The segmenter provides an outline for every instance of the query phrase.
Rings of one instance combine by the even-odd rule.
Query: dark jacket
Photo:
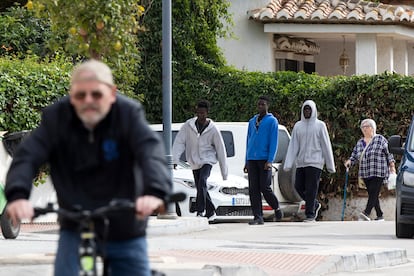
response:
[[[164,147],[158,135],[149,128],[142,105],[118,94],[117,98],[108,115],[91,131],[85,128],[77,116],[67,96],[43,110],[41,125],[31,133],[22,143],[15,155],[7,176],[5,192],[8,201],[24,198],[28,200],[32,186],[32,181],[42,164],[49,164],[51,177],[57,194],[59,208],[72,209],[77,205],[83,209],[92,210],[105,205],[114,198],[120,198],[134,200],[141,195],[153,195],[165,200],[170,193],[172,184],[165,156]],[[136,220],[133,212],[121,212],[110,217],[108,240],[123,240],[145,235],[147,221]],[[76,230],[76,224],[63,218],[59,218],[62,229]],[[102,227],[98,223],[97,228],[98,233],[102,233]]]

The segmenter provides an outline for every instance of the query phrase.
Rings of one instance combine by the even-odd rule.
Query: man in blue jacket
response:
[[[163,146],[157,134],[151,130],[146,121],[142,105],[117,93],[110,68],[100,61],[90,60],[79,65],[74,69],[71,79],[69,95],[44,109],[40,125],[20,145],[14,157],[7,176],[5,191],[8,202],[7,213],[13,221],[33,218],[34,210],[28,199],[32,188],[32,181],[43,164],[49,164],[51,176],[60,208],[72,210],[77,207],[86,210],[93,210],[106,205],[114,198],[135,201],[135,212],[117,212],[108,215],[109,223],[107,230],[103,222],[95,224],[96,235],[100,238],[98,245],[105,253],[111,275],[150,275],[145,234],[147,223],[146,218],[166,202],[170,194],[172,185]],[[81,241],[78,223],[59,216],[60,233],[55,264],[55,275],[64,275],[73,276],[79,274],[79,245]],[[101,241],[106,238],[106,242]]]
[[[246,160],[244,172],[248,173],[249,187],[249,193],[254,219],[248,223],[251,225],[259,225],[264,224],[262,205],[262,195],[267,202],[275,211],[275,220],[279,221],[283,218],[283,214],[279,206],[278,200],[271,188],[272,168],[272,164],[276,154],[278,142],[278,120],[270,113],[268,113],[269,102],[269,98],[265,96],[260,96],[257,105],[258,109],[258,113],[249,120],[246,147]]]

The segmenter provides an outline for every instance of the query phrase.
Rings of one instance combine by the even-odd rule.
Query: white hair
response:
[[[71,85],[76,82],[81,81],[97,80],[98,81],[106,84],[110,86],[114,86],[113,76],[110,68],[104,63],[97,60],[91,59],[89,60],[77,65],[74,69],[72,73],[71,81]],[[81,76],[81,73],[85,71],[92,72],[94,76],[85,78]]]
[[[373,128],[374,136],[376,133],[376,124],[374,120],[372,119],[366,119],[362,120],[362,121],[360,125],[361,130],[362,128],[362,126],[367,124],[371,126]]]

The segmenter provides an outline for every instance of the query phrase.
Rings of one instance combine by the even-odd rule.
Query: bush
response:
[[[44,60],[43,61],[36,57],[29,57],[22,59],[8,57],[0,58],[0,129],[10,131],[30,130],[36,128],[40,120],[40,114],[42,109],[64,95],[68,93],[69,88],[70,76],[73,66],[73,60],[62,57],[56,56],[53,61]],[[123,93],[136,99],[139,98],[130,91]],[[118,84],[120,79],[116,78]]]
[[[67,93],[69,81],[69,73],[73,65],[67,61],[57,59],[52,62],[45,62],[39,63],[36,58],[28,58],[21,60],[6,58],[0,58],[0,129],[9,131],[30,130],[36,127],[39,122],[41,109],[62,96]]]
[[[46,20],[33,17],[33,14],[24,7],[13,7],[0,14],[0,55],[4,56],[9,55],[16,55],[23,56],[27,54],[32,55],[44,56],[48,53],[47,46],[47,42],[51,35],[50,28]]]
[[[414,102],[414,79],[410,77],[388,73],[370,76],[366,75],[347,77],[342,76],[332,77],[324,77],[312,74],[289,72],[264,73],[239,71],[229,67],[216,67],[199,62],[181,79],[173,83],[173,122],[180,122],[194,116],[194,107],[198,99],[205,98],[212,103],[210,115],[215,121],[246,121],[257,112],[256,103],[258,97],[263,94],[270,96],[272,103],[269,109],[278,119],[281,124],[285,125],[291,131],[295,122],[300,119],[300,110],[303,102],[309,98],[316,102],[320,119],[326,123],[330,134],[335,158],[337,173],[332,175],[324,172],[321,184],[321,193],[341,193],[345,175],[345,170],[343,163],[350,155],[355,144],[362,135],[359,126],[361,119],[372,118],[377,122],[377,132],[387,138],[391,135],[396,134],[405,135],[413,114],[412,109]],[[349,186],[353,190],[357,191],[357,168],[351,169]]]

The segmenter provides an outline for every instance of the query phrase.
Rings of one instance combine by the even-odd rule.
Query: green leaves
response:
[[[200,95],[215,93],[210,87],[209,82],[215,80],[215,75],[225,63],[217,43],[217,37],[226,36],[226,29],[223,29],[224,22],[231,27],[231,20],[227,10],[230,2],[218,0],[174,0],[172,4],[172,68],[173,72],[172,77],[173,88],[174,120],[181,120],[185,116],[193,115],[193,108]],[[140,78],[135,90],[145,95],[144,105],[150,122],[162,122],[162,74],[161,70],[162,66],[162,27],[162,1],[145,0],[141,2],[146,8],[145,14],[142,18],[142,26],[145,31],[138,33],[141,62],[138,73]],[[207,73],[204,79],[200,77],[202,73]],[[220,82],[221,78],[216,80]]]
[[[33,55],[43,56],[48,53],[46,47],[46,42],[51,35],[50,29],[45,20],[36,18],[33,17],[32,13],[21,7],[14,7],[9,9],[0,15],[0,55],[9,55],[7,56],[15,55],[24,56],[28,54]]]
[[[0,58],[0,129],[10,131],[30,130],[36,127],[39,122],[41,109],[68,92],[69,75],[69,71],[72,66],[69,62],[58,60],[53,63],[47,63],[39,64],[37,59],[33,58],[29,58],[17,60],[6,58]],[[56,70],[58,66],[61,70]]]

